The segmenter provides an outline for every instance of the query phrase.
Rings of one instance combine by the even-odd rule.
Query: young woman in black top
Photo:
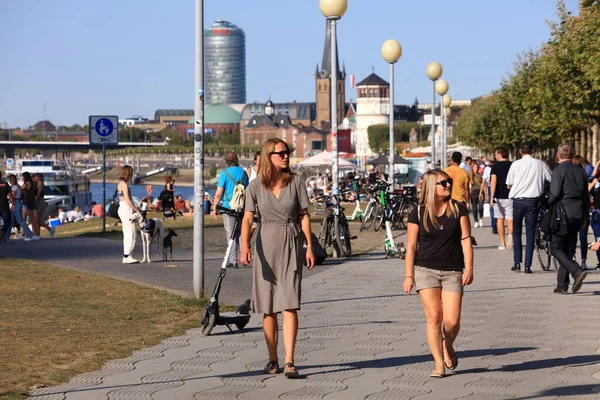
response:
[[[22,192],[24,211],[23,210],[24,221],[29,217],[29,222],[32,227],[31,229],[34,235],[33,238],[35,240],[40,240],[40,228],[35,217],[34,212],[36,208],[36,203],[35,198],[36,188],[32,177],[29,172],[25,171],[22,175],[23,181]]]
[[[437,170],[424,173],[422,191],[418,207],[409,215],[405,267],[405,276],[403,286],[406,293],[410,294],[415,285],[425,312],[427,340],[435,362],[435,368],[429,376],[439,378],[444,377],[446,368],[454,370],[458,363],[453,344],[459,331],[463,288],[473,281],[473,254],[469,213],[465,205],[451,199],[452,179],[443,171]]]

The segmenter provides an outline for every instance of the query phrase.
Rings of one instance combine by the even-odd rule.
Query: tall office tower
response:
[[[241,104],[246,103],[246,66],[245,35],[243,30],[228,21],[216,20],[211,27],[205,30],[205,66],[204,70],[205,78],[205,105],[220,103],[233,104]]]

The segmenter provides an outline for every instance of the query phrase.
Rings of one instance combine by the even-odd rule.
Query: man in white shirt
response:
[[[544,193],[546,184],[551,181],[551,171],[543,161],[533,158],[533,145],[525,142],[521,147],[520,151],[522,158],[512,163],[506,179],[506,184],[510,191],[509,198],[513,200],[513,234],[514,264],[511,270],[516,271],[521,270],[522,254],[522,225],[524,219],[526,228],[525,274],[530,274],[532,265],[537,217],[536,203],[538,198]]]

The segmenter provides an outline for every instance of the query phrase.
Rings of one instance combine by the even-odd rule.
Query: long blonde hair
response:
[[[424,208],[423,225],[426,231],[429,232],[432,225],[437,230],[440,226],[436,213],[437,183],[438,177],[441,176],[445,179],[451,179],[449,175],[445,172],[440,170],[426,172],[423,176],[422,189],[419,201],[419,206]],[[450,192],[443,202],[447,203],[447,206],[445,214],[448,217],[458,218],[459,214],[458,208],[455,203],[451,200],[451,189]]]
[[[281,139],[277,138],[271,138],[264,142],[261,150],[259,168],[259,172],[258,174],[264,187],[270,189],[277,183],[273,181],[274,166],[271,160],[271,154],[275,149],[276,145],[281,143],[285,145],[286,149],[290,152],[290,149],[287,143]],[[287,186],[288,183],[292,181],[294,175],[289,168],[281,171],[283,187]]]

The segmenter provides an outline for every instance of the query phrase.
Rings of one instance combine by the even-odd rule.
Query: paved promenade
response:
[[[404,265],[399,259],[386,260],[379,254],[321,268],[319,272],[307,275],[303,283],[303,296],[296,362],[304,379],[289,380],[280,375],[263,375],[262,370],[267,360],[259,316],[253,316],[246,330],[230,334],[225,327],[215,327],[213,336],[203,337],[199,328],[190,330],[183,336],[171,338],[156,346],[138,351],[128,358],[109,362],[101,370],[77,376],[65,385],[33,391],[30,397],[37,400],[76,399],[356,399],[551,399],[563,397],[571,399],[600,399],[600,273],[591,271],[579,294],[559,295],[551,293],[556,284],[554,272],[544,272],[534,263],[532,275],[511,272],[512,251],[497,251],[497,239],[491,235],[489,228],[478,228],[473,231],[480,245],[475,251],[475,282],[465,292],[461,334],[456,342],[459,365],[454,373],[443,379],[428,378],[433,365],[425,339],[423,312],[417,295],[404,295],[401,290]],[[69,266],[67,259],[57,260],[55,264]],[[154,285],[161,286],[163,282],[154,280]],[[186,287],[175,288],[186,293]],[[148,268],[163,268],[162,264]]]

